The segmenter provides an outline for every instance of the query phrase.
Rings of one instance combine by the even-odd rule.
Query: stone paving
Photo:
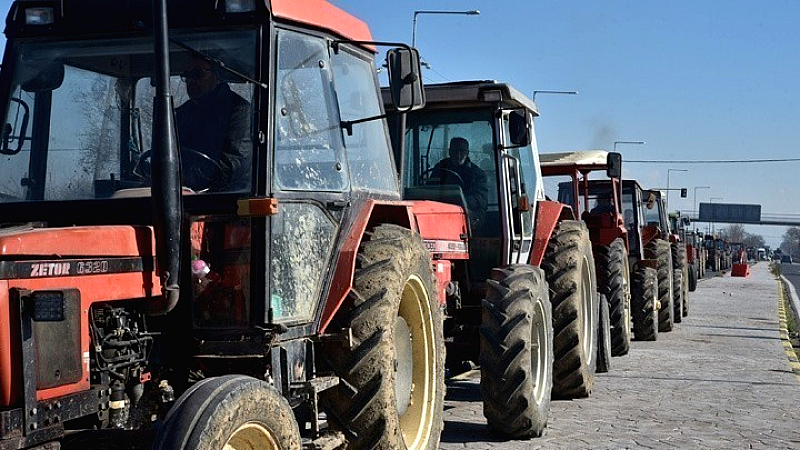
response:
[[[506,441],[490,433],[483,417],[477,377],[449,383],[445,411],[445,424],[440,449],[539,449],[700,448],[704,449],[753,448],[800,448],[800,383],[791,370],[779,333],[778,304],[779,284],[770,273],[766,262],[753,266],[749,278],[732,278],[727,275],[703,280],[689,297],[689,315],[669,333],[661,333],[656,342],[634,342],[628,355],[612,359],[611,372],[599,375],[591,397],[572,401],[552,401],[548,426],[541,438],[519,441]]]

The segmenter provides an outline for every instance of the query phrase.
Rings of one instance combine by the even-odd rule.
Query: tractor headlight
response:
[[[32,7],[25,9],[25,21],[26,25],[49,25],[54,23],[55,15],[53,7]]]
[[[234,13],[251,12],[255,11],[255,0],[226,0],[225,5],[225,11],[228,13]]]

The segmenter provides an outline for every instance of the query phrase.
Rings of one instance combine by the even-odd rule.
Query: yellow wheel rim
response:
[[[397,315],[406,323],[409,336],[395,336],[395,342],[399,339],[410,339],[412,356],[411,361],[398,361],[398,364],[411,364],[411,387],[406,398],[397,398],[399,407],[401,431],[406,447],[411,450],[426,448],[433,427],[436,390],[441,374],[437,365],[439,357],[434,334],[433,319],[427,290],[421,279],[415,275],[406,280]],[[405,327],[395,329],[406,329]]]
[[[281,448],[272,432],[260,423],[252,422],[248,422],[237,428],[229,438],[224,447],[224,450],[279,450]]]

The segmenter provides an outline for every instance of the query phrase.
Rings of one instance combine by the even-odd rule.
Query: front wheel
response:
[[[541,269],[525,265],[514,265],[493,270],[487,284],[487,298],[482,301],[482,317],[480,331],[481,390],[484,406],[483,410],[489,426],[500,433],[516,438],[540,437],[547,423],[552,388],[553,342],[552,313],[546,282]]]
[[[170,410],[158,432],[153,449],[158,450],[245,450],[255,449],[274,450],[300,450],[301,442],[299,428],[289,404],[274,388],[265,381],[241,375],[228,375],[220,377],[208,378],[195,384],[181,396]]]
[[[393,225],[380,225],[375,228],[362,243],[352,289],[348,299],[348,306],[335,319],[340,328],[350,328],[353,336],[352,348],[327,343],[322,352],[335,373],[341,378],[340,385],[322,394],[330,425],[346,434],[350,449],[395,448],[419,450],[437,449],[443,424],[444,386],[444,350],[442,326],[443,318],[432,274],[430,256],[419,235],[405,228]]]

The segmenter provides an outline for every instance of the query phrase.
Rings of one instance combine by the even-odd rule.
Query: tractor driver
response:
[[[193,57],[185,71],[181,73],[181,78],[186,84],[186,91],[189,99],[176,109],[176,123],[181,151],[183,185],[196,190],[226,191],[247,189],[249,185],[251,153],[249,112],[251,104],[231,90],[227,83],[220,80],[218,68],[209,61],[199,57]]]
[[[614,207],[611,200],[611,193],[604,193],[598,196],[596,205],[592,209],[589,213],[594,214],[610,213],[614,212]]]
[[[483,170],[469,160],[469,142],[461,137],[454,137],[450,140],[449,149],[449,158],[444,159],[435,165],[432,171],[432,176],[441,177],[442,184],[459,184],[464,192],[473,231],[477,231],[483,221],[487,209],[488,199],[488,193],[487,178]]]

